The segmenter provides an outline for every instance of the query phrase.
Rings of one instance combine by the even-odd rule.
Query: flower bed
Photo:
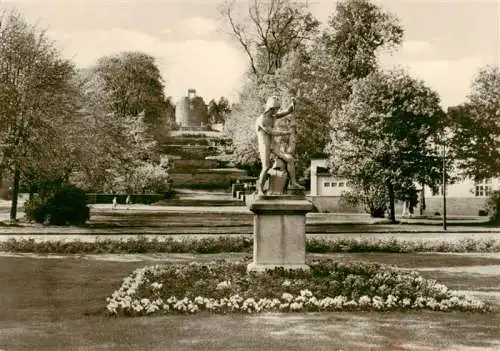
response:
[[[412,272],[381,264],[358,262],[337,262],[330,259],[310,262],[311,271],[287,271],[283,269],[270,270],[262,274],[246,272],[247,262],[230,263],[225,261],[219,261],[210,263],[172,264],[149,266],[135,270],[131,275],[125,278],[120,288],[107,298],[107,310],[111,315],[124,316],[133,316],[175,313],[193,313],[203,311],[218,313],[243,312],[248,313],[270,311],[295,312],[337,311],[344,310],[374,310],[383,311],[392,310],[425,309],[444,311],[458,310],[463,311],[485,312],[490,310],[489,306],[464,294],[453,291],[433,280],[424,279],[416,272]]]
[[[197,239],[188,238],[184,239],[162,238],[156,238],[150,239],[140,236],[136,238],[126,240],[120,239],[97,239],[92,242],[84,242],[76,240],[70,241],[42,241],[38,242],[33,239],[11,239],[0,243],[0,251],[68,254],[131,253],[211,253],[234,252],[251,252],[254,239],[250,236],[226,236]],[[401,253],[424,252],[500,252],[500,242],[493,239],[464,239],[457,242],[437,241],[417,241],[389,239],[380,239],[375,236],[369,239],[348,239],[344,238],[332,239],[306,239],[306,250],[311,253],[358,252],[390,252]]]

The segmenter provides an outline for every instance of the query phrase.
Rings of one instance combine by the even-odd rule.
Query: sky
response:
[[[205,101],[225,95],[234,101],[242,84],[243,75],[248,63],[242,48],[231,38],[217,10],[221,0],[0,0],[0,8],[7,9],[14,7],[20,10],[30,23],[37,23],[54,40],[64,56],[73,60],[79,68],[86,68],[95,64],[98,58],[123,51],[143,51],[154,56],[162,74],[166,88],[164,92],[175,100],[186,94],[189,88],[195,88]],[[405,30],[404,43],[394,54],[381,53],[380,58],[382,66],[389,69],[395,66],[406,68],[415,78],[421,79],[440,94],[443,108],[463,103],[469,91],[472,78],[478,69],[488,64],[499,65],[500,49],[500,0],[377,0],[377,4],[396,15]],[[312,13],[323,23],[335,12],[336,0],[310,0],[309,5]]]

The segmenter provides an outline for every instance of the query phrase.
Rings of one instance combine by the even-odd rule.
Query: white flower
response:
[[[389,295],[388,295],[386,300],[385,303],[387,307],[393,307],[397,305],[398,298],[391,294]]]
[[[194,299],[194,303],[198,305],[202,305],[204,304],[204,300],[203,297],[199,296],[198,296]]]
[[[304,304],[300,303],[295,302],[290,305],[290,309],[293,311],[297,311],[302,309],[303,305]]]
[[[279,305],[279,309],[282,310],[286,309],[288,308],[290,304],[288,303],[282,303]]]
[[[306,297],[301,295],[302,296],[299,296],[295,297],[294,301],[296,302],[303,303],[307,301],[307,298]]]
[[[437,302],[434,298],[430,297],[431,298],[427,298],[426,303],[427,306],[432,309],[436,309],[438,307],[438,303]]]
[[[221,282],[217,285],[216,290],[218,290],[227,289],[231,287],[231,282],[229,281],[223,281]]]
[[[292,284],[291,283],[289,280],[285,280],[282,284],[283,287],[288,287]]]
[[[371,303],[371,298],[366,295],[364,295],[359,298],[359,305],[362,306],[369,306]]]
[[[312,297],[313,295],[311,291],[306,289],[305,290],[301,290],[300,293],[301,296],[308,297]]]
[[[293,295],[292,295],[288,293],[283,293],[281,299],[284,300],[289,303],[293,300]]]
[[[344,306],[349,307],[351,306],[354,307],[358,306],[357,302],[353,300],[351,300],[349,301],[344,303]]]
[[[160,283],[155,282],[151,284],[151,288],[154,290],[159,290],[161,289],[163,285]]]
[[[373,307],[377,309],[382,309],[384,306],[384,302],[381,297],[377,296],[376,296],[372,298]]]
[[[334,307],[338,309],[341,309],[344,304],[345,306],[347,299],[345,296],[339,295],[334,298],[332,302]]]

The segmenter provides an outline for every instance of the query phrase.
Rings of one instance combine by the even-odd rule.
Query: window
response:
[[[491,195],[492,193],[491,179],[485,179],[485,180],[478,182],[475,183],[475,196],[478,197],[486,197]]]
[[[324,187],[330,187],[330,182],[325,182],[324,185]]]
[[[338,185],[340,187],[344,187],[344,183],[343,182],[339,182]]]
[[[331,185],[332,187],[336,187],[337,185],[337,183],[336,182],[332,182]]]

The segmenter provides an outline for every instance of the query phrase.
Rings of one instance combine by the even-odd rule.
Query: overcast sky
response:
[[[57,42],[66,57],[72,58],[78,67],[89,67],[101,56],[128,50],[139,50],[149,53],[156,58],[165,82],[167,95],[176,99],[186,93],[188,88],[195,88],[207,101],[213,97],[227,96],[233,99],[241,84],[241,76],[247,65],[246,58],[240,48],[222,31],[217,9],[219,0],[0,0],[0,7],[5,8],[15,7],[21,10],[29,22],[38,22],[41,27],[48,29],[49,36]],[[397,15],[405,30],[405,42],[395,55],[381,57],[384,67],[401,66],[408,68],[412,75],[423,80],[441,95],[443,108],[463,102],[469,90],[471,78],[478,69],[487,64],[499,64],[500,48],[500,0],[378,0],[378,4]],[[310,0],[311,11],[319,20],[324,21],[334,12],[336,2],[332,0]]]

